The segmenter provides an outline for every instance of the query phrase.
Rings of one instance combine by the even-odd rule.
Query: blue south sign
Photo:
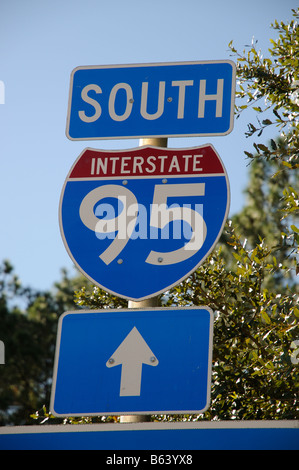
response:
[[[66,248],[71,258],[80,271],[94,284],[115,295],[131,300],[139,301],[165,292],[183,280],[199,266],[213,249],[222,232],[229,209],[229,184],[225,169],[215,149],[210,144],[199,147],[184,149],[173,149],[153,147],[142,147],[121,151],[106,151],[87,148],[80,155],[67,176],[62,192],[59,213],[61,234]]]
[[[219,61],[143,64],[96,66],[81,66],[74,69],[71,75],[70,90],[66,134],[72,140],[106,139],[152,137],[166,137],[220,135],[227,135],[233,129],[233,121],[235,90],[235,65],[231,60]]]

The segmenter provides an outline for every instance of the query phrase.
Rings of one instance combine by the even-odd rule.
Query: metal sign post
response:
[[[128,302],[128,308],[141,308],[156,307],[160,306],[159,297],[152,297],[139,302],[130,300]],[[127,423],[146,422],[150,421],[150,415],[124,415],[120,417],[120,423]],[[146,139],[140,139],[140,146],[143,146],[147,145],[159,147],[167,147],[167,138],[150,138]]]

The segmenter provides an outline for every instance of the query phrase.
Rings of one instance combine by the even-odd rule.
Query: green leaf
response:
[[[257,145],[259,149],[265,152],[269,152],[269,150],[267,146],[263,144],[259,144]]]
[[[261,315],[263,319],[267,324],[271,324],[271,322],[270,318],[264,309],[263,311],[262,309],[261,314]]]

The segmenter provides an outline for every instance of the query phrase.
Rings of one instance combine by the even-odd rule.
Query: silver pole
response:
[[[159,306],[159,297],[154,297],[152,298],[146,299],[142,301],[128,301],[128,308],[140,308],[155,307]],[[138,146],[143,146],[148,145],[158,147],[167,147],[167,138],[150,138],[146,139],[141,139]],[[120,423],[128,423],[145,422],[150,420],[150,416],[146,415],[125,415],[120,417]]]

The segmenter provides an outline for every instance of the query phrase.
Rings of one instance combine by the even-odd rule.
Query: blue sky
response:
[[[64,181],[71,166],[85,147],[108,149],[126,149],[138,146],[138,140],[69,141],[65,134],[70,74],[75,67],[83,65],[98,65],[232,59],[227,44],[233,39],[235,47],[241,51],[255,37],[266,56],[270,45],[269,39],[277,34],[269,26],[275,19],[287,21],[292,19],[291,9],[298,6],[294,0],[253,0],[249,2],[238,1],[164,0],[0,0],[0,80],[5,84],[5,104],[0,104],[0,183],[1,205],[0,260],[9,259],[24,284],[40,289],[49,289],[60,277],[60,268],[65,267],[72,271],[72,263],[64,247],[59,231],[58,214],[59,199]],[[231,215],[240,210],[244,203],[243,190],[247,181],[247,163],[242,151],[251,150],[252,142],[244,137],[250,115],[243,114],[235,123],[233,131],[229,135],[219,137],[169,138],[168,147],[191,147],[212,142],[227,168],[231,189]]]

